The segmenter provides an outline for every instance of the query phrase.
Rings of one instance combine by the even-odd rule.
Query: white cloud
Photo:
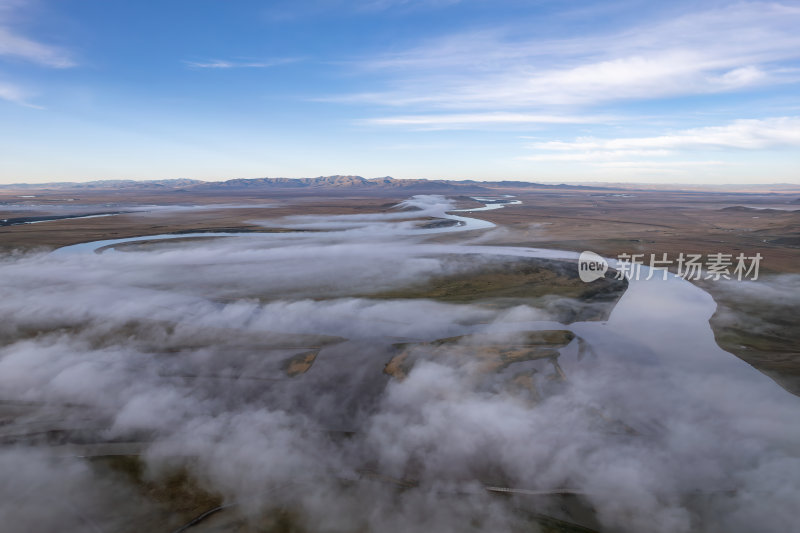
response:
[[[763,119],[742,119],[723,126],[714,126],[688,129],[660,136],[615,138],[611,139],[579,138],[574,141],[554,141],[534,143],[529,146],[534,149],[548,153],[529,156],[524,159],[539,161],[576,161],[622,159],[632,156],[653,156],[670,155],[676,150],[721,149],[754,150],[785,147],[800,147],[800,117],[778,117]]]
[[[574,330],[588,349],[586,355],[573,344],[555,356],[485,373],[484,364],[464,351],[469,342],[417,347],[407,361],[414,364],[405,380],[391,380],[382,373],[396,342],[435,339],[467,334],[499,344],[514,344],[534,329],[554,327],[545,310],[521,304],[510,310],[416,299],[355,298],[351,295],[414,286],[441,274],[480,272],[503,254],[528,255],[530,249],[434,244],[404,233],[397,216],[425,217],[449,206],[443,197],[416,198],[429,212],[305,216],[294,220],[327,227],[330,231],[252,235],[197,241],[163,249],[3,256],[0,275],[3,344],[0,348],[0,397],[16,402],[7,409],[1,436],[15,445],[0,449],[0,514],[18,531],[146,530],[162,512],[128,491],[116,491],[122,481],[69,456],[132,445],[153,480],[180,467],[203,488],[237,504],[224,519],[262,521],[277,509],[290,509],[309,530],[478,532],[531,529],[531,512],[541,508],[486,494],[485,483],[535,490],[575,488],[581,505],[603,531],[646,531],[654,533],[792,531],[800,492],[798,401],[757,371],[718,348],[707,322],[715,307],[712,297],[689,283],[631,283],[608,321],[558,326]],[[797,303],[797,276],[782,280],[764,279],[748,290],[762,300],[778,295],[789,305]],[[287,356],[319,349],[311,371],[293,378],[285,377]],[[531,379],[530,395],[510,382],[523,374]],[[555,358],[568,380],[551,379]],[[332,231],[355,221],[365,225],[361,230]],[[59,441],[41,438],[47,429],[58,429]],[[390,477],[417,482],[400,490]]]
[[[28,91],[16,85],[9,83],[0,81],[0,99],[28,107],[40,109],[42,107],[29,103],[31,95]]]
[[[67,68],[75,66],[74,60],[62,49],[35,41],[11,31],[8,28],[0,27],[0,57],[8,57],[20,59],[43,66],[57,68]]]
[[[10,101],[15,102],[23,101],[25,96],[24,92],[19,88],[11,84],[5,83],[0,82],[0,98]]]
[[[519,157],[524,160],[544,162],[547,161],[559,161],[582,162],[604,161],[630,157],[653,157],[668,156],[674,152],[667,150],[629,150],[599,150],[569,151],[541,154]]]
[[[541,114],[502,112],[490,112],[488,113],[468,113],[412,115],[370,118],[360,120],[359,123],[370,125],[401,126],[414,126],[427,129],[452,129],[474,127],[481,127],[494,124],[580,124],[602,122],[607,122],[611,117],[592,116],[547,115]]]
[[[226,60],[212,59],[205,61],[186,61],[187,66],[194,68],[224,69],[239,68],[265,68],[282,65],[298,61],[296,58],[279,58],[263,61],[230,61]]]
[[[641,160],[639,161],[619,161],[597,162],[596,166],[611,168],[638,169],[656,170],[661,169],[687,168],[708,167],[715,167],[724,166],[729,165],[722,161],[711,160],[705,161],[653,161]]]
[[[372,14],[392,11],[397,12],[406,12],[424,10],[430,10],[444,8],[461,3],[461,0],[301,0],[273,0],[263,13],[265,17],[273,21],[281,21],[326,15]]]
[[[551,105],[586,105],[622,99],[645,99],[690,94],[717,93],[762,85],[798,81],[797,73],[780,63],[800,58],[800,8],[778,4],[740,4],[718,9],[699,12],[611,34],[574,37],[569,39],[545,41],[514,37],[510,31],[483,31],[450,36],[404,52],[373,58],[360,64],[361,68],[388,75],[394,88],[383,92],[349,95],[344,100],[373,102],[388,105],[422,105],[447,108],[541,107]]]
[[[0,0],[0,60],[9,59],[21,61],[34,64],[38,66],[63,69],[77,65],[68,52],[58,47],[45,44],[29,38],[10,28],[15,25],[15,17],[20,10],[27,6],[22,0]],[[37,108],[41,107],[30,103],[31,93],[17,84],[7,81],[0,81],[0,100],[5,100],[22,106]]]
[[[724,170],[726,178],[730,180],[731,172],[739,172],[745,168],[731,158],[734,152],[755,152],[772,149],[791,149],[795,151],[784,150],[786,154],[794,153],[800,146],[800,117],[779,117],[775,118],[737,120],[725,125],[693,128],[655,136],[607,138],[582,137],[571,141],[557,141],[535,142],[527,145],[535,152],[528,155],[518,156],[518,160],[547,164],[579,166],[585,174],[587,170],[595,177],[607,176],[616,179],[627,177],[638,179],[689,179],[701,173],[708,180],[711,175],[725,180],[720,172]],[[708,160],[709,152],[714,152],[714,160]]]
[[[361,2],[356,2],[357,9],[369,11],[381,11],[396,8],[438,8],[445,7],[457,4],[462,0],[364,0]]]

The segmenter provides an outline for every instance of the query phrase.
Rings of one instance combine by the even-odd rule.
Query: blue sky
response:
[[[0,0],[0,183],[109,179],[300,177],[336,174],[441,179],[727,183],[800,182],[800,3],[662,2],[627,1],[583,2],[475,0],[281,0],[262,2],[242,0]]]

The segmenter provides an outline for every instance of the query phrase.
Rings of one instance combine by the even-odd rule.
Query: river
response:
[[[678,387],[678,395],[667,395],[675,401],[688,394],[700,401],[717,403],[726,410],[744,402],[769,403],[769,411],[776,412],[788,407],[785,416],[796,417],[800,399],[784,390],[763,374],[717,345],[709,321],[716,308],[713,297],[701,288],[671,273],[665,280],[659,275],[647,280],[647,268],[642,266],[642,275],[629,281],[628,287],[605,322],[581,322],[555,325],[572,331],[585,340],[595,353],[603,354],[602,366],[656,366],[671,376],[680,375],[685,386]],[[453,214],[503,208],[521,203],[516,200],[476,197],[487,204],[481,208],[455,210],[446,202],[435,203],[435,197],[421,196],[409,200],[406,204],[415,207],[423,206],[421,213],[426,216],[456,221],[456,225],[423,229],[407,223],[393,225],[391,230],[399,236],[463,232],[493,228],[495,224],[485,220]],[[527,247],[420,243],[415,246],[419,256],[450,254],[478,254],[577,261],[579,252]],[[210,232],[206,233],[166,234],[95,241],[63,247],[52,253],[65,254],[113,251],[115,245],[133,242],[207,237],[292,239],[310,235],[305,232],[291,233],[252,233]],[[407,213],[382,217],[378,215],[339,216],[286,225],[300,229],[327,229],[343,231],[364,231],[376,224],[384,224],[401,216],[408,217]],[[584,372],[590,368],[599,368],[574,356],[565,358],[564,364],[568,373]],[[508,330],[531,330],[552,328],[554,323],[546,321],[509,323]],[[725,381],[725,387],[710,387],[713,382]],[[609,257],[609,265],[613,268],[616,262]]]

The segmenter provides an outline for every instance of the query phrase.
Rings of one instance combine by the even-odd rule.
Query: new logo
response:
[[[583,281],[588,283],[603,277],[608,269],[608,263],[602,256],[590,251],[585,251],[580,254],[578,262],[579,277]]]

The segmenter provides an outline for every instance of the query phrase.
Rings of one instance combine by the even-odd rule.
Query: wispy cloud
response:
[[[719,9],[699,12],[610,34],[547,41],[518,38],[509,30],[476,32],[449,36],[403,52],[371,58],[358,64],[360,68],[386,76],[395,89],[346,96],[345,99],[397,106],[423,106],[466,109],[524,107],[541,108],[554,105],[589,105],[616,100],[641,99],[725,92],[763,85],[798,81],[798,73],[786,68],[785,62],[800,58],[800,7],[780,4],[742,4]]]
[[[206,69],[223,69],[246,68],[267,68],[292,63],[300,60],[297,58],[276,58],[262,61],[233,61],[216,59],[212,59],[204,61],[185,61],[186,65],[191,68]]]
[[[371,11],[379,11],[397,8],[438,8],[445,7],[461,3],[461,0],[362,0],[354,3],[357,7],[357,9]]]
[[[341,15],[362,14],[366,15],[385,12],[409,12],[430,9],[437,9],[459,4],[463,0],[301,0],[277,0],[270,3],[264,13],[269,20],[276,21],[283,21],[332,14]]]
[[[544,162],[586,162],[607,161],[624,158],[635,157],[658,157],[671,155],[674,152],[667,150],[585,150],[583,151],[577,150],[552,153],[541,153],[533,155],[519,157],[519,159],[531,161]]]
[[[730,164],[723,161],[713,160],[689,161],[656,161],[644,160],[642,161],[620,161],[598,162],[596,166],[618,169],[635,169],[658,170],[665,169],[669,170],[674,169],[713,167],[725,166]]]
[[[41,109],[41,107],[30,103],[30,100],[33,95],[23,88],[11,83],[0,81],[0,99],[8,101],[16,104],[38,109]]]
[[[522,124],[526,125],[545,124],[581,124],[607,122],[615,119],[607,116],[579,116],[502,112],[479,113],[433,114],[367,118],[359,120],[358,124],[392,126],[410,126],[425,129],[457,129],[501,125]]]
[[[800,148],[800,117],[778,117],[776,118],[736,120],[726,125],[687,129],[668,134],[646,137],[624,137],[608,139],[584,137],[569,141],[553,141],[530,143],[528,147],[534,150],[533,154],[521,156],[516,159],[544,163],[565,163],[588,164],[601,168],[636,171],[640,170],[664,172],[668,170],[714,167],[729,164],[724,161],[700,161],[691,159],[700,151],[728,152],[746,150],[750,151],[787,148]]]
[[[57,68],[66,68],[76,66],[75,62],[65,50],[38,42],[16,33],[5,27],[0,26],[0,57],[7,57],[19,59],[43,66]],[[0,25],[4,21],[0,20]]]
[[[561,161],[566,162],[594,162],[620,165],[620,160],[643,157],[662,157],[699,150],[757,150],[800,147],[800,117],[778,117],[763,119],[743,119],[721,126],[694,128],[657,136],[614,138],[609,139],[581,138],[571,141],[553,141],[533,143],[528,146],[538,153],[520,157],[525,160],[543,162]],[[641,161],[626,161],[625,165],[632,167],[646,165]],[[673,165],[696,165],[699,163],[675,161]],[[666,163],[658,163],[661,167]]]
[[[43,43],[21,34],[17,29],[11,29],[17,26],[16,17],[20,11],[26,7],[26,3],[20,0],[0,0],[0,60],[9,60],[20,61],[42,67],[62,69],[76,66],[76,63],[69,52],[59,47]],[[41,107],[30,102],[33,95],[30,91],[11,81],[0,81],[0,99],[20,105],[28,107],[41,109]]]

